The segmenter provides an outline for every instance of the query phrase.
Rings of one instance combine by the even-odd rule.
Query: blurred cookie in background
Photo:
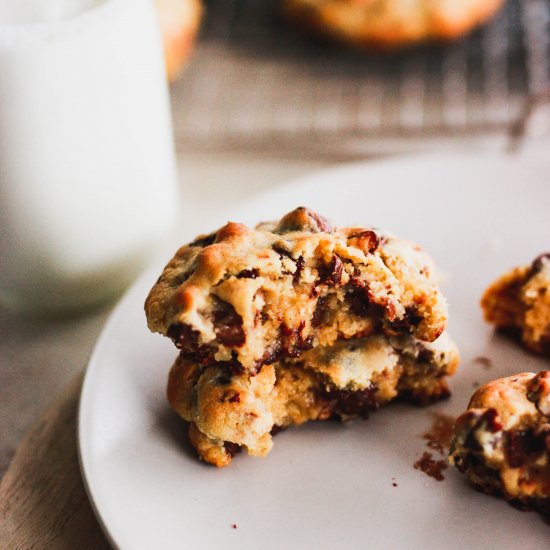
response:
[[[318,35],[325,36],[346,44],[378,50],[396,50],[427,42],[445,42],[459,37],[487,20],[503,5],[504,0],[282,0],[282,10],[286,18],[303,28]]]
[[[178,77],[191,53],[200,24],[203,10],[201,0],[155,0],[157,10],[159,17],[160,24],[164,46],[166,67],[169,81],[173,81]]]

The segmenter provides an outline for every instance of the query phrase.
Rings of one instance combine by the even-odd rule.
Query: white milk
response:
[[[166,81],[155,12],[150,0],[0,0],[0,299],[7,305],[39,311],[78,308],[104,299],[126,287],[175,223],[177,200],[176,175]]]

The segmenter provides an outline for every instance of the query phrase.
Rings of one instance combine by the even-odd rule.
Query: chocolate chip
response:
[[[169,327],[167,334],[169,338],[173,341],[175,345],[180,351],[180,355],[185,359],[189,359],[202,366],[205,366],[212,363],[212,356],[216,349],[208,345],[203,345],[199,343],[199,332],[195,330],[189,325],[182,323],[175,323]]]
[[[177,323],[170,326],[167,332],[168,337],[172,340],[178,349],[181,349],[188,344],[192,344],[195,345],[198,341],[199,335],[198,331],[196,331],[189,325],[181,323]]]
[[[286,427],[277,425],[274,425],[271,430],[270,433],[273,437],[274,436],[283,431],[287,428]]]
[[[550,416],[550,371],[541,371],[531,379],[527,387],[527,398],[534,403],[540,413],[546,416]]]
[[[277,244],[276,244],[272,246],[272,248],[275,252],[281,256],[281,261],[284,256],[288,258],[293,259],[291,253],[279,245]]]
[[[506,434],[506,440],[505,451],[508,464],[513,468],[519,468],[526,462],[530,454],[539,452],[545,448],[545,440],[536,436],[532,430],[509,430]]]
[[[205,235],[201,235],[188,245],[188,246],[193,247],[201,247],[203,248],[207,246],[211,245],[215,242],[217,234],[218,233],[210,233],[212,234]]]
[[[312,348],[313,344],[313,337],[309,336],[304,339],[302,335],[305,326],[305,322],[302,320],[298,328],[290,328],[284,323],[281,328],[282,352],[285,357],[295,358],[300,356],[302,352]]]
[[[278,224],[274,232],[278,234],[283,234],[295,231],[302,231],[314,233],[326,232],[327,233],[332,233],[334,228],[330,221],[311,210],[305,207],[300,207],[285,215]]]
[[[239,392],[234,391],[230,390],[226,390],[220,399],[220,403],[240,403],[240,396]]]
[[[225,441],[224,444],[225,451],[232,457],[233,457],[240,452],[242,451],[241,446],[232,442]]]
[[[391,328],[400,332],[411,332],[413,328],[420,324],[424,318],[420,315],[419,315],[417,306],[413,305],[407,307],[403,316],[401,319],[393,320],[391,324]]]
[[[352,234],[347,238],[352,239],[356,239],[360,248],[367,254],[373,253],[379,247],[380,243],[380,239],[376,232],[369,230],[365,230],[360,232]]]
[[[320,392],[320,397],[324,400],[331,402],[332,408],[336,414],[344,417],[359,416],[367,418],[370,412],[376,411],[380,406],[376,395],[379,388],[371,384],[367,389],[353,391],[351,390],[331,389]]]
[[[371,303],[369,291],[367,283],[359,278],[354,276],[350,280],[350,287],[347,292],[346,297],[350,307],[350,310],[356,315],[360,317],[367,317],[371,315]]]
[[[305,266],[305,262],[303,256],[299,256],[299,257],[296,261],[296,269],[293,275],[293,283],[296,284],[299,282],[301,274]]]
[[[323,265],[318,268],[318,272],[319,278],[317,285],[324,284],[331,286],[335,286],[339,285],[341,281],[344,268],[343,263],[339,257],[336,254],[328,265]]]
[[[232,380],[232,374],[231,369],[223,369],[220,373],[216,379],[216,382],[220,385],[228,385]]]
[[[464,441],[464,447],[472,451],[477,452],[482,450],[480,445],[476,437],[476,433],[480,428],[495,433],[503,429],[498,413],[493,407],[481,413],[472,411],[468,411],[457,420],[457,432],[464,429],[468,431]]]
[[[545,263],[548,262],[550,263],[550,252],[548,253],[544,253],[538,256],[532,263],[530,270],[530,275],[532,276],[538,274],[543,268]]]
[[[244,278],[251,279],[256,279],[259,275],[259,271],[256,267],[252,269],[245,269],[238,273],[236,277],[240,279]]]
[[[322,296],[318,299],[313,316],[311,320],[311,325],[315,328],[319,327],[325,323],[326,316],[328,309],[328,296]]]
[[[218,341],[222,344],[228,347],[240,347],[245,343],[246,337],[243,327],[242,317],[237,313],[232,305],[220,299],[215,299],[213,314],[213,320],[214,328]]]

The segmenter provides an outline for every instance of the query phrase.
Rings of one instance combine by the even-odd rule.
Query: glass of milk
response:
[[[156,15],[151,0],[0,0],[0,300],[5,306],[39,313],[72,310],[101,302],[119,293],[135,277],[174,226],[178,202],[174,150],[166,79]]]

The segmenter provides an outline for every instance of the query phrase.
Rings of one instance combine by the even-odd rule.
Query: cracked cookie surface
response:
[[[500,278],[487,289],[482,299],[481,304],[487,321],[519,338],[527,348],[537,353],[550,356],[550,253],[539,256],[530,266],[516,268]]]
[[[476,391],[471,400],[467,411],[456,420],[455,435],[451,448],[450,461],[478,488],[487,493],[499,495],[522,509],[536,509],[550,518],[550,370],[537,373],[523,373],[490,382]]]
[[[361,337],[380,331],[388,335],[410,334],[423,341],[434,341],[445,329],[447,322],[447,307],[434,276],[434,267],[430,258],[419,246],[371,228],[358,226],[336,228],[324,218],[305,208],[298,208],[273,224],[262,224],[255,230],[238,223],[229,223],[213,234],[201,237],[189,245],[182,247],[168,264],[147,298],[145,306],[149,328],[170,337],[187,359],[203,365],[228,364],[236,371],[256,372],[262,365],[274,363],[281,358],[296,358],[306,350],[320,346],[331,346],[340,340]]]

